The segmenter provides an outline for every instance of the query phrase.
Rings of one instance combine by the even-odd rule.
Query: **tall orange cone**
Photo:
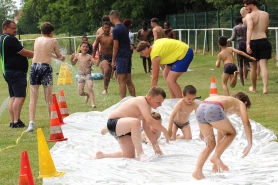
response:
[[[47,141],[51,142],[62,141],[67,140],[67,138],[64,138],[60,124],[60,123],[57,112],[56,107],[54,103],[52,103],[51,108],[51,112],[50,129],[50,139]]]
[[[59,107],[61,114],[61,115],[63,118],[67,116],[69,116],[67,105],[64,95],[64,91],[62,90],[60,90],[60,96],[59,103]]]
[[[57,172],[52,158],[43,133],[41,128],[38,128],[37,131],[38,152],[39,160],[39,178],[45,178],[58,177],[64,175],[64,172]]]
[[[30,185],[34,185],[33,175],[32,174],[30,165],[28,156],[27,151],[22,151],[21,153],[21,157],[20,174],[19,185],[28,185],[26,184]],[[27,177],[24,177],[25,176]]]
[[[59,107],[58,102],[56,96],[57,95],[53,93],[52,96],[52,103],[54,103],[54,105],[55,105],[58,116],[58,117],[60,124],[60,125],[64,124],[61,113]]]
[[[31,185],[28,180],[28,178],[26,174],[24,175],[20,175],[19,180],[19,185]]]
[[[218,94],[218,90],[217,90],[215,77],[212,77],[211,79],[210,92],[210,96],[217,96]]]

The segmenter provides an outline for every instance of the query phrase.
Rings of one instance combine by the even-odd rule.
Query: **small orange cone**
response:
[[[58,116],[58,117],[60,124],[60,125],[64,124],[61,113],[59,107],[58,102],[56,96],[57,95],[53,93],[52,96],[52,103],[54,103],[54,105],[55,105]]]
[[[218,94],[218,90],[217,90],[215,77],[212,77],[211,79],[210,92],[210,96],[217,96]]]
[[[61,127],[60,125],[61,125],[59,120],[56,107],[54,103],[52,103],[51,108],[51,112],[50,129],[50,139],[47,141],[51,142],[62,141],[67,140],[67,138],[64,138]]]
[[[20,174],[19,181],[19,185],[34,185],[33,175],[32,174],[30,165],[28,156],[27,151],[22,151],[21,156]]]
[[[28,180],[28,178],[26,174],[24,175],[20,175],[19,178],[19,185],[31,185]],[[34,184],[34,183],[33,182],[33,184]]]
[[[67,116],[69,116],[67,105],[64,95],[64,91],[62,90],[60,90],[60,96],[59,103],[59,107],[61,114],[61,115],[63,118]]]

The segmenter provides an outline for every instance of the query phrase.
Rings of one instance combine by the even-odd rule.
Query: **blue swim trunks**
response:
[[[131,73],[131,61],[130,57],[122,58],[124,57],[117,57],[116,60],[116,70],[117,74],[126,74]]]
[[[222,104],[218,102],[214,101],[203,101],[199,106],[196,112],[196,118],[198,122],[198,123],[207,124],[214,122],[221,121],[219,120],[224,120],[226,117],[224,110],[224,108]]]
[[[171,69],[170,70],[174,72],[186,72],[190,64],[191,63],[194,56],[194,52],[193,52],[192,48],[189,48],[184,58],[180,60],[178,60],[175,62],[171,64],[167,64],[167,66],[171,66]]]
[[[41,85],[46,86],[53,85],[53,81],[52,70],[53,72],[51,65],[44,63],[33,63],[30,70],[30,85]]]

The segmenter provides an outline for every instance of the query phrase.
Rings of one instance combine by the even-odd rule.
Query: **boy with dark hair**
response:
[[[169,121],[168,129],[168,133],[171,138],[170,140],[176,140],[176,136],[179,139],[192,139],[192,134],[191,132],[189,119],[190,115],[194,109],[195,113],[198,107],[198,103],[195,102],[196,95],[196,91],[197,92],[195,87],[191,85],[188,85],[184,87],[183,92],[183,98],[177,102],[170,116]],[[177,135],[176,134],[178,129],[181,129],[183,136]]]
[[[82,41],[80,45],[79,45],[77,50],[79,54],[80,52],[81,54],[81,52],[80,48],[83,43],[87,43],[87,45],[88,49],[87,54],[92,55],[93,51],[93,48],[91,44],[89,43],[88,42],[88,37],[84,34],[82,37]]]
[[[60,52],[57,40],[53,38],[54,31],[54,27],[50,22],[46,22],[41,25],[41,30],[42,36],[37,38],[34,43],[34,56],[32,61],[32,65],[30,71],[30,106],[29,104],[30,112],[30,120],[28,129],[25,131],[29,132],[34,130],[36,106],[38,97],[39,86],[43,84],[45,99],[47,105],[49,116],[50,118],[52,99],[53,73],[51,65],[51,58],[54,58],[63,61],[66,59]],[[51,53],[54,51],[55,54]]]
[[[218,58],[216,62],[216,67],[220,68],[220,63],[222,59],[224,66],[224,71],[222,75],[222,85],[224,92],[226,96],[229,96],[229,91],[227,85],[228,80],[230,79],[230,87],[235,87],[237,80],[237,76],[239,72],[237,69],[236,64],[235,66],[234,61],[233,52],[238,53],[236,54],[241,55],[250,59],[254,61],[256,61],[257,60],[253,57],[251,57],[247,54],[242,51],[236,49],[232,47],[227,47],[227,38],[224,36],[220,36],[218,40],[218,44],[221,49],[221,51],[218,55]]]
[[[232,142],[236,135],[236,131],[233,126],[229,120],[226,116],[226,114],[236,114],[241,117],[246,136],[247,141],[247,145],[244,149],[242,157],[247,156],[252,146],[252,132],[250,123],[248,117],[247,110],[251,105],[249,98],[246,94],[242,92],[238,92],[230,96],[212,96],[204,100],[199,106],[196,112],[196,118],[198,122],[199,127],[202,134],[206,143],[205,149],[201,151],[194,171],[192,174],[193,177],[199,180],[205,178],[202,171],[204,164],[208,158],[210,154],[214,151],[214,152],[210,158],[210,160],[213,164],[212,172],[219,172],[219,168],[225,171],[229,170],[228,166],[223,163],[221,159],[221,156],[226,149]],[[215,136],[213,130],[213,128],[217,129],[217,143],[215,140]]]
[[[110,153],[104,153],[100,151],[97,152],[94,158],[117,158],[121,157],[128,158],[135,158],[135,150],[139,161],[147,161],[151,159],[151,158],[145,155],[142,148],[141,127],[141,120],[142,122],[142,127],[146,134],[149,140],[153,147],[155,154],[159,155],[163,155],[155,137],[150,129],[150,126],[154,128],[159,131],[163,132],[167,142],[169,141],[169,137],[167,131],[167,129],[162,126],[159,120],[154,119],[151,114],[151,108],[155,109],[162,105],[163,102],[166,97],[166,94],[162,88],[156,86],[151,88],[146,96],[139,96],[129,99],[120,105],[117,109],[110,113],[108,117],[107,126],[109,133],[116,138],[122,150],[116,152]]]

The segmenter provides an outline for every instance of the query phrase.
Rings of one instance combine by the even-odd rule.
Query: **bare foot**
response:
[[[264,89],[263,92],[263,94],[268,94],[268,90],[266,89]]]
[[[210,161],[221,168],[221,169],[225,171],[229,171],[229,170],[228,166],[223,163],[220,158],[217,158],[213,156],[211,158],[210,156]]]
[[[96,152],[95,156],[93,156],[89,159],[91,160],[98,159],[105,158],[105,154],[103,152],[99,151],[97,152]]]
[[[253,86],[250,86],[249,89],[250,92],[256,92],[256,90],[254,90]]]
[[[92,105],[93,108],[97,108],[97,106],[93,104]]]
[[[176,135],[177,139],[185,139],[183,136],[183,135],[178,134]]]
[[[214,164],[213,164],[212,168],[212,172],[215,173],[219,173],[220,171],[220,169],[218,165]]]
[[[196,171],[192,172],[193,179],[194,178],[198,180],[204,179],[205,177],[201,171],[199,172],[200,171]]]
[[[102,135],[105,135],[108,131],[107,127],[106,127],[102,129],[101,132]]]
[[[256,81],[259,81],[260,77],[258,76],[256,79]]]
[[[107,94],[108,93],[107,90],[103,90],[102,94]]]
[[[84,100],[84,103],[88,103],[89,97],[89,95],[87,95]]]

